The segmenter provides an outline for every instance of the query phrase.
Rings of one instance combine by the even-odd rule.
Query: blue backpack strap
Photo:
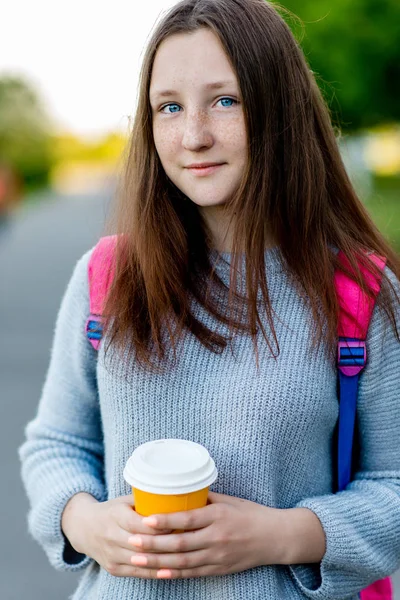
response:
[[[339,387],[339,412],[338,435],[338,491],[342,491],[350,482],[352,469],[352,453],[355,423],[358,389],[359,376],[366,363],[366,345],[365,341],[341,337],[338,343],[338,365]]]

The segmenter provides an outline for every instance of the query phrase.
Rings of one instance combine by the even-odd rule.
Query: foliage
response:
[[[324,0],[281,0],[284,9],[288,9],[300,18],[304,24],[304,31],[295,19],[283,11],[282,15],[291,27],[300,42],[312,69],[331,109],[334,122],[343,129],[352,130],[369,127],[384,122],[400,121],[400,0]]]
[[[126,136],[115,132],[111,132],[98,139],[91,141],[80,138],[71,133],[64,133],[55,135],[53,139],[54,154],[57,162],[79,161],[80,162],[107,162],[115,163],[120,157],[126,143]]]
[[[51,147],[51,125],[40,100],[32,85],[19,77],[11,76],[3,76],[0,80],[0,162],[12,168],[21,178],[26,188],[33,189],[47,183],[51,166],[53,162]]]
[[[375,177],[374,182],[374,192],[365,200],[366,207],[378,227],[390,242],[396,250],[400,253],[400,175],[389,177]]]

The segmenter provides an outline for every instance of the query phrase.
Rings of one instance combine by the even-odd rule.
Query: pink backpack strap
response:
[[[387,577],[372,584],[367,588],[360,593],[360,600],[393,600],[393,588],[391,578]]]
[[[365,341],[376,298],[380,290],[382,275],[378,277],[374,276],[369,270],[360,265],[362,274],[368,286],[374,293],[374,297],[370,298],[365,295],[359,286],[342,272],[336,271],[334,278],[335,287],[337,291],[340,310],[339,316],[338,333],[339,337],[353,338]],[[386,263],[386,259],[370,253],[369,257],[382,272]],[[351,270],[350,264],[343,252],[339,252],[338,257],[343,266]]]
[[[105,301],[114,276],[115,268],[114,263],[117,235],[102,237],[93,250],[88,265],[88,274],[90,305],[90,314],[86,323],[86,334],[95,351],[99,349],[102,336],[102,315]]]

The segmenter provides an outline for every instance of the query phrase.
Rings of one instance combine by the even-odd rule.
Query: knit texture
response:
[[[333,494],[334,453],[332,440],[339,412],[336,391],[337,371],[323,352],[310,350],[311,312],[296,291],[276,247],[266,251],[266,270],[280,350],[278,359],[272,357],[263,336],[259,336],[259,367],[257,371],[251,336],[237,334],[222,354],[214,354],[203,347],[193,335],[186,335],[178,347],[177,364],[161,375],[147,372],[134,362],[128,365],[104,357],[104,343],[98,355],[87,340],[84,329],[89,312],[87,269],[90,251],[79,260],[63,299],[57,321],[49,368],[36,417],[26,428],[26,439],[20,449],[23,479],[30,502],[29,531],[42,546],[54,568],[72,571],[85,570],[72,600],[317,600],[356,599],[358,591],[374,581],[395,572],[400,563],[400,347],[381,310],[375,308],[367,342],[368,364],[361,377],[357,416],[360,435],[360,453],[356,475],[345,491]],[[159,438],[184,438],[205,445],[214,459],[220,475],[210,489],[277,508],[307,507],[319,517],[326,535],[327,551],[320,565],[261,566],[228,576],[171,580],[159,580],[113,577],[88,557],[74,553],[60,530],[61,516],[68,499],[82,490],[102,501],[131,493],[121,474],[127,460],[137,445]],[[227,328],[197,306],[197,315],[211,327],[228,334]],[[216,268],[224,281],[229,282],[229,255],[224,253]],[[399,290],[399,285],[390,271],[386,271]]]

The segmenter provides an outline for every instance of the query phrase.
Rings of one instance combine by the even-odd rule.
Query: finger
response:
[[[159,567],[151,567],[147,558],[144,561],[137,558],[145,556],[140,553],[132,552],[132,548],[128,549],[118,548],[113,554],[112,563],[108,565],[106,564],[104,568],[109,572],[115,576],[118,572],[129,572],[132,574],[126,576],[140,576],[139,571],[145,571],[148,573],[148,577],[156,577],[156,572],[162,567],[163,563],[159,563]],[[133,570],[136,570],[137,574],[133,574]],[[122,574],[117,576],[123,576]]]
[[[133,536],[127,531],[123,529],[119,528],[118,532],[115,538],[111,541],[117,548],[127,550],[129,551],[129,555],[127,563],[128,565],[130,562],[130,556],[132,556],[132,552],[136,551],[140,551],[141,549],[133,544],[132,543],[132,539],[137,535],[135,532]],[[156,535],[162,536],[167,534],[157,532],[153,532],[153,534],[148,537],[153,537]],[[148,552],[152,552],[149,548]]]
[[[142,568],[157,569],[162,569],[164,568],[181,570],[191,568],[195,568],[209,564],[210,560],[208,550],[199,550],[199,551],[179,553],[180,554],[150,554],[136,553],[131,556],[131,564]]]
[[[200,529],[209,526],[213,521],[213,513],[210,505],[202,508],[179,512],[174,513],[158,514],[143,518],[143,524],[158,530],[163,530],[167,529],[176,530],[183,530],[187,531]]]
[[[157,579],[157,570],[148,569],[144,569],[130,565],[122,564],[124,565],[116,565],[111,568],[105,569],[112,575],[119,577],[133,577],[147,579]]]
[[[133,549],[144,553],[148,552],[157,553],[174,553],[189,552],[203,549],[209,546],[209,533],[207,528],[194,531],[188,531],[180,534],[158,535],[153,536],[139,535],[132,536],[129,540]]]
[[[169,569],[162,569],[157,572],[157,579],[182,579],[200,577],[210,576],[214,576],[219,574],[218,570],[215,566],[211,565],[207,565],[205,566],[197,567],[197,568],[181,570]]]
[[[124,507],[121,507],[121,511],[119,513],[117,521],[118,525],[127,532],[131,534],[137,534],[137,533],[149,535],[158,535],[164,533],[171,533],[172,529],[168,528],[156,529],[148,525],[143,522],[143,517],[137,513],[135,510],[128,506]]]
[[[142,519],[142,516],[136,512],[133,498],[133,494],[128,494],[130,495],[120,496],[115,498],[112,502],[120,504],[124,504],[137,515]],[[147,526],[143,531],[143,533],[152,534],[150,533],[156,534],[154,533],[160,534],[161,532],[159,530],[155,531]],[[131,522],[132,513],[130,512],[125,515]],[[169,533],[173,530],[167,529],[166,528],[165,533]]]
[[[132,534],[127,531],[123,529],[119,528],[117,533],[112,541],[115,548],[123,550],[129,552],[126,556],[126,561],[125,559],[126,564],[130,564],[130,558],[132,555],[132,551],[139,550],[139,549],[131,544]],[[117,563],[123,563],[123,560],[118,560]]]

